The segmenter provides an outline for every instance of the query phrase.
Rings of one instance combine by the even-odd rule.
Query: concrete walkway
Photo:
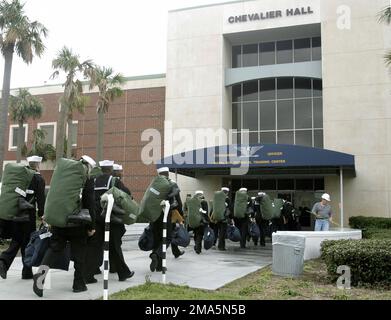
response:
[[[204,252],[200,255],[194,254],[193,243],[186,250],[186,254],[175,260],[170,249],[168,250],[167,267],[167,283],[170,283],[208,290],[215,290],[231,282],[268,265],[272,263],[272,256],[271,243],[265,248],[251,246],[247,249],[241,250],[238,243],[228,243],[226,252],[221,252],[214,249]],[[110,294],[135,286],[143,284],[149,279],[154,282],[161,282],[161,273],[152,273],[149,269],[149,253],[140,251],[137,246],[137,241],[133,240],[126,242],[124,255],[129,267],[135,271],[135,276],[125,282],[118,282],[117,274],[110,274],[109,287]],[[73,269],[72,264],[69,272],[51,270],[49,284],[51,289],[45,290],[43,299],[52,300],[76,300],[97,299],[103,296],[103,290],[102,275],[97,276],[99,282],[88,286],[88,292],[76,294],[72,293]],[[32,291],[32,281],[21,280],[21,259],[17,258],[8,273],[7,281],[0,279],[0,300],[22,300],[39,299]]]

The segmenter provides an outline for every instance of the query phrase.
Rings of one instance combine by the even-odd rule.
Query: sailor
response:
[[[85,257],[88,237],[94,236],[96,220],[95,214],[94,181],[91,177],[87,179],[81,192],[81,209],[87,209],[91,218],[91,226],[81,225],[69,227],[60,227],[50,226],[50,231],[52,235],[50,239],[49,247],[40,265],[47,268],[38,268],[39,272],[33,276],[33,291],[38,297],[43,297],[43,284],[48,272],[48,268],[61,258],[67,245],[67,242],[70,242],[71,252],[71,256],[74,263],[74,269],[73,292],[76,293],[87,291],[87,287],[84,278]],[[85,155],[80,159],[87,172],[88,177],[91,171],[96,165],[95,161],[90,157]],[[45,214],[42,219],[45,221]],[[68,195],[64,193],[64,198]]]
[[[166,239],[167,243],[167,249],[171,242],[171,236],[173,228],[176,224],[170,223],[173,219],[171,218],[173,210],[178,210],[179,214],[183,217],[183,209],[182,202],[180,196],[180,190],[176,182],[169,178],[169,167],[162,167],[157,170],[158,174],[167,178],[171,183],[171,190],[166,200],[168,200],[170,204],[170,209],[169,214],[167,220],[167,235]],[[151,229],[153,233],[154,239],[154,247],[150,255],[151,261],[150,265],[150,269],[152,272],[157,271],[162,271],[162,261],[163,255],[162,251],[163,237],[163,222],[164,214],[163,209],[160,216],[155,222],[150,224]],[[178,246],[172,245],[172,251],[175,258],[178,258],[186,252],[179,250]]]
[[[120,179],[121,181],[123,174],[123,166],[118,164],[114,164],[113,167],[113,177],[116,177]]]
[[[226,251],[225,242],[228,222],[232,224],[233,214],[232,205],[229,196],[230,189],[226,187],[224,187],[220,190],[224,192],[226,196],[225,203],[226,208],[225,213],[225,219],[222,221],[217,223],[218,239],[218,250],[222,251]]]
[[[195,251],[198,254],[200,254],[202,250],[202,242],[204,234],[205,227],[207,226],[209,222],[208,211],[208,204],[204,196],[204,192],[200,190],[195,192],[195,196],[199,198],[201,201],[201,205],[200,212],[202,216],[202,218],[201,225],[193,230],[194,231]]]
[[[102,195],[114,186],[128,194],[131,195],[131,194],[128,188],[124,186],[120,179],[113,177],[113,171],[114,161],[106,160],[98,162],[103,174],[99,176],[95,179],[95,184],[94,188],[95,192],[95,208],[97,215],[96,232],[94,236],[89,239],[87,249],[85,279],[87,284],[96,283],[97,279],[93,276],[99,272],[98,271],[103,262],[103,248],[105,227],[104,214],[102,217],[102,208],[100,202]],[[119,281],[124,281],[130,278],[134,275],[134,272],[130,270],[125,262],[121,246],[122,246],[122,238],[126,231],[125,227],[123,223],[110,223],[110,230],[109,253],[109,259],[112,271],[115,270],[118,275]]]
[[[251,208],[251,198],[247,196],[247,211],[244,217],[242,218],[235,218],[236,224],[238,227],[240,231],[241,235],[240,247],[243,249],[247,248],[246,247],[246,242],[248,234],[249,216],[249,208]],[[242,188],[238,191],[247,195],[248,189],[246,188]]]
[[[265,247],[266,245],[265,238],[267,229],[268,221],[264,220],[262,217],[261,205],[261,201],[262,197],[266,194],[263,192],[259,192],[255,200],[255,217],[256,223],[257,223],[260,230],[260,246]]]
[[[21,251],[22,261],[24,260],[25,249],[30,239],[31,233],[36,230],[36,213],[41,220],[44,213],[45,195],[45,182],[39,171],[40,170],[39,166],[42,161],[42,157],[36,156],[27,157],[28,167],[36,172],[35,173],[32,179],[29,187],[26,191],[26,195],[25,199],[32,208],[20,213],[27,219],[11,222],[9,226],[13,229],[11,242],[7,250],[4,251],[0,256],[0,277],[6,280],[7,272],[12,264],[19,250]],[[29,268],[23,265],[22,274],[22,279],[28,280],[33,278],[32,268]]]

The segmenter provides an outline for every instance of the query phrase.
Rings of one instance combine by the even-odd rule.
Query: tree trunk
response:
[[[23,133],[23,123],[22,121],[18,123],[18,127],[17,144],[17,163],[19,163],[21,162],[22,154],[22,149],[24,145],[25,139],[24,139],[25,137]]]
[[[103,161],[103,153],[104,133],[104,115],[105,115],[103,111],[99,112],[98,113],[98,124],[97,143],[97,161]]]
[[[60,111],[58,115],[57,131],[56,140],[56,160],[58,160],[64,157],[64,150],[65,124],[67,120],[67,106],[63,103],[61,103]]]
[[[4,50],[4,70],[3,81],[1,109],[0,114],[0,180],[3,172],[3,165],[5,150],[8,144],[5,140],[6,136],[6,131],[8,128],[8,112],[10,91],[10,87],[12,66],[14,49],[14,45]]]
[[[72,139],[71,135],[72,121],[71,117],[68,116],[67,123],[67,150],[66,154],[68,159],[70,159],[72,156]]]

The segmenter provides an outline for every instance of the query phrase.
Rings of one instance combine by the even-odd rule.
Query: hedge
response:
[[[340,275],[336,273],[337,267],[345,264],[351,268],[351,283],[353,286],[364,285],[382,285],[391,286],[391,240],[333,240],[331,241],[324,241],[321,246],[322,258],[326,264],[328,273],[335,282]]]
[[[391,218],[369,217],[357,216],[355,217],[350,217],[349,220],[349,224],[352,228],[357,229],[364,229],[364,230],[369,228],[386,229],[391,229]]]

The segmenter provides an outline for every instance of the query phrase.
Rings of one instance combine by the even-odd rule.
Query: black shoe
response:
[[[180,253],[176,255],[174,255],[176,259],[185,254],[185,251],[180,251]]]
[[[38,280],[42,275],[42,273],[38,273],[38,274],[33,275],[33,292],[39,297],[43,297],[43,289],[40,289],[38,286]]]
[[[153,252],[150,256],[151,260],[152,260],[150,264],[150,268],[151,272],[155,272],[157,268],[158,264],[158,256],[154,253]]]
[[[219,246],[218,250],[221,251],[227,251],[227,249],[225,248],[220,248]]]
[[[98,280],[92,276],[92,277],[86,279],[85,282],[87,284],[93,284],[98,282]]]
[[[265,243],[261,243],[260,245],[261,247],[265,247],[267,245]]]
[[[123,277],[119,277],[119,281],[122,282],[127,280],[128,279],[132,278],[134,276],[135,272],[133,271],[131,271],[130,274],[126,275],[128,276]]]
[[[73,292],[75,293],[79,293],[87,291],[88,289],[86,285],[74,285],[73,288]]]
[[[197,255],[201,254],[201,250],[196,250],[196,254],[199,254]]]
[[[156,269],[156,272],[162,272],[163,271],[163,267],[162,266],[158,266]],[[167,270],[167,266],[165,269],[166,273],[168,269]]]
[[[5,264],[1,259],[0,261],[0,276],[2,279],[6,279],[7,277],[7,269]]]

